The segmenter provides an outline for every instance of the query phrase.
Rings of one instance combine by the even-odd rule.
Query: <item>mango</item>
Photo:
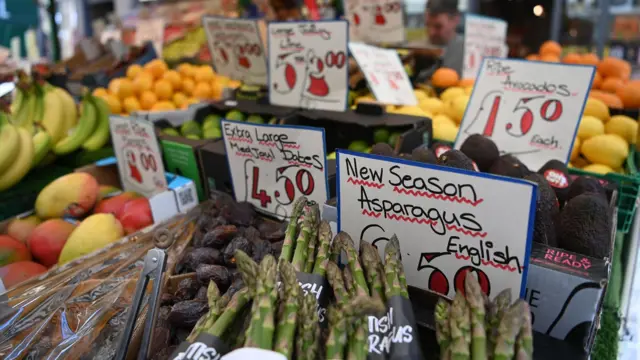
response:
[[[13,238],[25,244],[27,239],[32,231],[42,222],[36,215],[32,215],[24,218],[17,218],[11,221],[7,227],[7,234]]]
[[[1,267],[0,268],[0,279],[2,279],[3,285],[7,290],[31,278],[46,272],[47,268],[40,264],[29,261],[20,261]]]
[[[40,263],[47,267],[51,267],[58,262],[58,258],[68,238],[75,228],[75,225],[61,219],[51,219],[44,222],[35,228],[28,239],[27,244],[34,258]]]
[[[61,177],[48,184],[38,195],[35,204],[36,215],[42,219],[59,218],[68,215],[75,217],[82,216],[92,209],[96,202],[98,195],[99,185],[95,178],[89,174],[85,173],[73,173]]]
[[[113,242],[121,238],[124,234],[123,227],[113,214],[94,214],[83,220],[72,232],[63,248],[58,260],[58,264],[61,265],[100,249]]]
[[[0,235],[0,266],[3,266],[12,263],[31,260],[31,254],[26,246],[21,242],[9,236],[5,235]]]

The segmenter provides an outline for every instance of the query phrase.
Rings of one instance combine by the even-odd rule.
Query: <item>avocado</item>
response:
[[[237,110],[231,110],[225,115],[225,119],[233,121],[244,121],[245,119],[245,115],[241,112]]]
[[[436,157],[438,157],[444,153],[452,149],[452,147],[448,144],[441,142],[436,142],[432,144],[431,149],[434,153]]]
[[[494,174],[498,175],[511,177],[516,178],[523,178],[530,174],[531,172],[527,167],[514,156],[509,154],[506,154],[499,157],[491,166],[488,172]]]
[[[592,193],[597,194],[601,196],[606,200],[606,190],[601,184],[599,180],[593,177],[589,176],[578,176],[572,183],[569,188],[567,196],[565,201],[568,201],[581,194],[586,193]]]
[[[458,150],[452,149],[439,156],[437,160],[437,164],[450,167],[463,169],[471,171],[475,171],[475,169],[472,160],[468,158],[465,154]]]
[[[220,128],[221,126],[221,122],[220,124],[221,119],[222,119],[220,115],[216,114],[210,114],[205,117],[203,121],[202,127],[203,131],[209,128]]]
[[[389,139],[390,135],[389,131],[385,128],[379,128],[374,131],[374,136],[373,134],[374,139],[374,143],[387,143]]]
[[[384,156],[390,156],[390,157],[394,156],[394,152],[390,145],[386,143],[380,142],[382,143],[376,143],[376,144],[372,146],[370,154],[371,153],[372,154]]]
[[[567,166],[563,162],[553,159],[550,160],[538,170],[538,174],[540,174],[544,177],[555,192],[558,200],[562,206],[566,202],[569,190],[572,180],[569,174]]]
[[[523,179],[534,182],[538,185],[536,202],[536,206],[534,230],[534,234],[533,241],[554,247],[558,245],[554,223],[554,219],[557,215],[559,210],[558,201],[553,189],[542,175],[535,173],[531,173]]]
[[[468,137],[461,146],[460,150],[477,164],[478,168],[481,172],[487,172],[491,166],[500,156],[498,148],[492,140],[480,134],[475,134]]]
[[[348,149],[352,151],[363,152],[366,148],[367,150],[368,146],[366,142],[362,140],[356,140],[354,141],[353,141],[349,144]]]
[[[569,200],[558,217],[557,230],[559,247],[566,250],[576,252],[583,255],[602,259],[609,256],[611,249],[611,242],[610,233],[612,224],[610,217],[610,210],[607,202],[605,198],[596,193],[584,193],[574,197]]]
[[[166,135],[173,136],[180,136],[180,134],[176,129],[172,128],[164,128],[163,130],[162,128],[162,133]]]
[[[199,123],[193,120],[189,120],[189,121],[184,122],[181,126],[180,130],[182,135],[186,137],[189,135],[195,135],[199,137],[202,135],[202,130]]]
[[[424,144],[417,147],[412,151],[411,155],[414,161],[425,163],[436,164],[437,162],[437,158],[432,150],[431,150]]]
[[[396,148],[396,144],[401,135],[401,133],[397,132],[395,132],[391,134],[388,139],[387,142],[392,148]]]
[[[266,123],[265,122],[263,118],[260,115],[254,114],[248,116],[246,121],[249,123],[262,124]]]

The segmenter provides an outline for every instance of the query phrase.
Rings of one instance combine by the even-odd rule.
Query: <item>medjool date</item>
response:
[[[171,334],[171,328],[170,324],[168,320],[171,312],[171,306],[162,306],[158,311],[157,319],[155,325],[153,332],[152,344],[157,344],[157,346],[164,346],[168,345],[170,340]]]
[[[284,241],[279,241],[271,244],[272,251],[272,255],[277,258],[279,258],[281,253]]]
[[[224,291],[229,286],[230,282],[230,275],[229,271],[225,266],[215,265],[210,265],[204,264],[199,266],[196,270],[196,276],[199,283],[203,286],[208,286],[210,281],[214,281],[220,290],[220,291]]]
[[[179,282],[176,292],[174,294],[178,301],[190,300],[195,296],[200,286],[197,281],[190,277],[184,279]]]
[[[242,232],[242,236],[246,238],[250,241],[252,242],[256,242],[260,240],[260,232],[254,227],[251,226],[246,228]]]
[[[222,262],[220,251],[217,249],[206,247],[199,248],[192,248],[186,253],[182,262],[184,265],[186,271],[194,271],[199,265],[204,264],[218,264]]]
[[[156,360],[169,360],[170,357],[176,349],[178,345],[171,345],[173,346],[166,347],[159,350],[154,354],[153,359]]]
[[[258,239],[258,241],[254,242],[253,245],[253,255],[252,257],[255,262],[260,263],[264,256],[268,254],[271,254],[272,250],[272,248],[271,243],[265,240]]]
[[[172,326],[189,329],[193,328],[201,316],[205,314],[208,310],[208,306],[206,302],[191,300],[179,302],[173,305],[169,314],[168,319]]]
[[[256,214],[251,204],[247,202],[240,202],[225,206],[221,211],[221,215],[226,218],[227,222],[240,226],[250,226],[254,220]]]
[[[167,293],[163,293],[161,296],[160,300],[160,304],[161,306],[172,305],[176,302],[176,298],[171,294]]]
[[[262,238],[272,242],[275,242],[284,239],[287,223],[279,223],[272,221],[264,221],[259,224],[258,229],[260,232]]]
[[[209,247],[217,249],[223,248],[229,241],[231,239],[237,235],[238,229],[233,225],[221,225],[206,234],[203,238],[202,242],[199,246],[205,247]]]
[[[199,301],[207,301],[208,298],[207,293],[207,287],[205,286],[201,286],[196,295],[194,299],[194,300]]]
[[[237,237],[230,242],[226,247],[223,252],[223,256],[224,262],[227,266],[235,268],[235,253],[237,250],[241,250],[247,254],[247,255],[252,256],[253,252],[253,248],[252,243],[243,237]]]

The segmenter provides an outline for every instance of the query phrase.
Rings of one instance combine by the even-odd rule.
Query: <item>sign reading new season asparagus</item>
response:
[[[437,292],[452,298],[457,290],[463,290],[466,274],[470,272],[475,273],[484,292],[491,298],[506,288],[524,297],[534,220],[537,185],[520,179],[509,179],[481,173],[345,151],[338,151],[338,210],[339,230],[354,234],[353,238],[365,240],[383,250],[386,241],[396,233],[401,243],[402,257],[408,285]]]

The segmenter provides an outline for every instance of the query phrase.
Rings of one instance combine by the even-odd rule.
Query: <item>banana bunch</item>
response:
[[[19,182],[31,168],[53,161],[56,156],[68,154],[81,148],[90,151],[98,150],[109,142],[109,108],[106,102],[88,93],[83,97],[80,106],[80,114],[73,98],[65,90],[46,83],[42,85],[38,82],[29,80],[24,74],[18,74],[19,79],[11,106],[11,116],[0,112],[0,191],[4,191]]]

